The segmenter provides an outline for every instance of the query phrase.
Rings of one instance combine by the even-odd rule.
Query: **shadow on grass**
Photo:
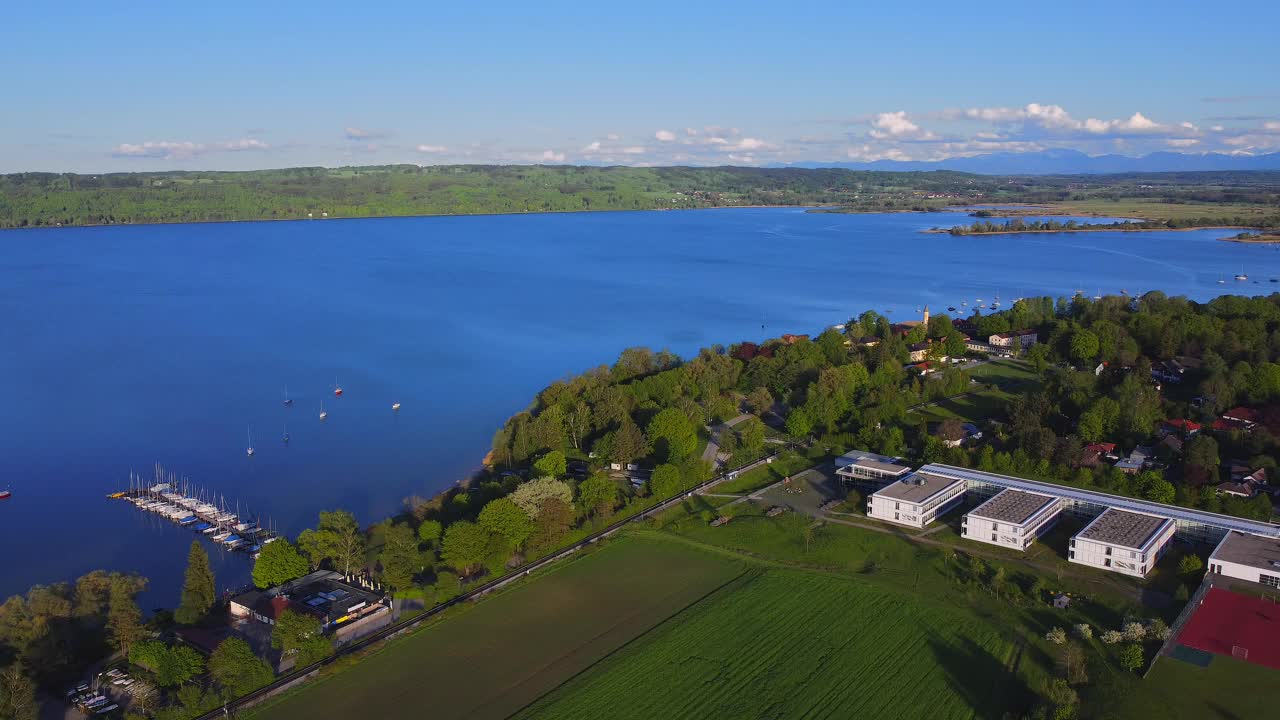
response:
[[[934,637],[929,642],[935,660],[945,673],[949,687],[972,709],[977,718],[1001,718],[1008,710],[1018,714],[1028,706],[1032,695],[1030,690],[1016,673],[1018,658],[1014,657],[1013,668],[1007,668],[1002,660],[969,638],[961,638],[949,643]],[[1013,652],[1021,653],[1016,647]]]

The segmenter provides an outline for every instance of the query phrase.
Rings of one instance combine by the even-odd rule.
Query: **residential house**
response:
[[[1020,330],[992,335],[988,338],[989,344],[996,347],[1011,349],[1024,349],[1038,343],[1038,335],[1036,331],[1031,329]]]
[[[1084,447],[1082,453],[1079,465],[1083,467],[1095,467],[1105,460],[1109,462],[1114,462],[1119,459],[1115,454],[1116,443],[1094,443]]]
[[[909,346],[909,358],[911,362],[916,363],[923,361],[927,358],[931,345],[927,340],[923,342],[916,343]]]
[[[1158,429],[1160,435],[1165,436],[1175,434],[1182,438],[1187,439],[1199,433],[1202,429],[1202,425],[1198,423],[1188,420],[1179,418],[1180,419],[1171,419],[1162,421]]]
[[[1245,432],[1250,432],[1257,426],[1259,417],[1257,411],[1243,407],[1236,407],[1223,413],[1212,425],[1214,430],[1223,431],[1230,431],[1237,430]]]
[[[982,431],[973,423],[967,422],[962,424],[963,435],[957,439],[942,439],[943,444],[947,447],[958,447],[967,443],[981,440],[983,436]]]
[[[1113,465],[1123,472],[1130,474],[1135,474],[1147,468],[1150,463],[1154,452],[1150,447],[1142,446],[1138,446],[1131,452],[1129,456],[1118,461]]]

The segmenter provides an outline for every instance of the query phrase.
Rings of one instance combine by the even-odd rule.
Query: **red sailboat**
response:
[[[0,500],[5,500],[10,498],[11,494],[10,490],[0,490]]]
[[[334,394],[336,396],[340,396],[343,394],[343,390],[341,386],[335,381]]]

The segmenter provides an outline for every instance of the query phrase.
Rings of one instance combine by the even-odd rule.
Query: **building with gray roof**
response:
[[[962,536],[969,539],[1023,551],[1054,525],[1060,514],[1062,504],[1059,498],[1049,495],[1012,489],[1005,489],[962,517]]]
[[[1144,577],[1164,553],[1175,533],[1175,522],[1168,517],[1113,508],[1108,508],[1071,539],[1068,561],[1138,577]]]

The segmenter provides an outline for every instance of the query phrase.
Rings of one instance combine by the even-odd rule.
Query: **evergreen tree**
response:
[[[175,619],[181,624],[193,624],[203,619],[208,613],[216,601],[216,582],[207,553],[198,540],[193,540],[190,548],[180,604],[174,614]]]

